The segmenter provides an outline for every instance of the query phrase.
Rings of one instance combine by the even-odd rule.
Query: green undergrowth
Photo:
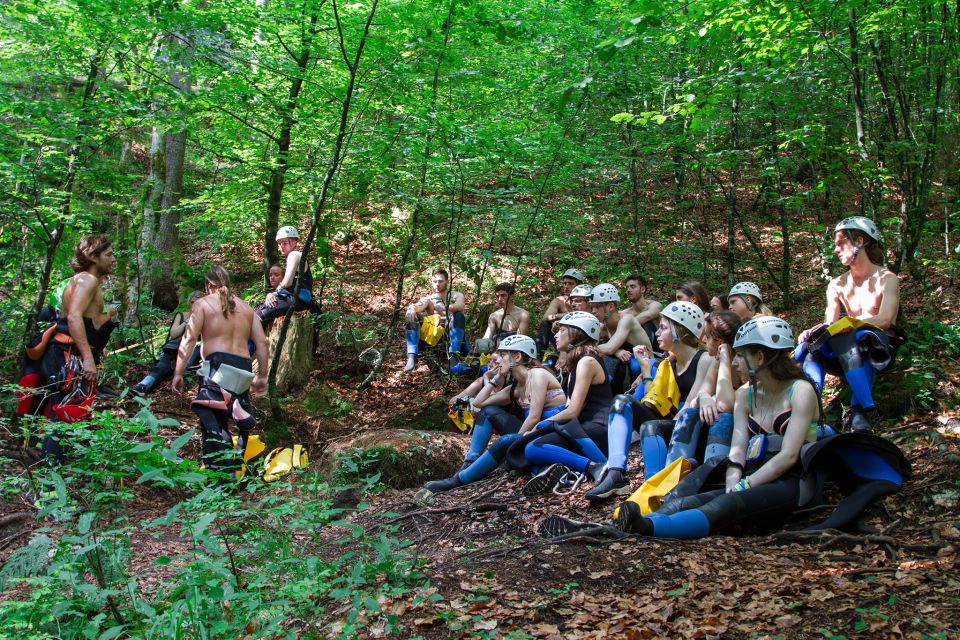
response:
[[[190,431],[167,443],[159,434],[160,427],[174,427],[172,419],[158,420],[145,405],[135,417],[121,420],[103,413],[89,424],[71,427],[61,436],[72,443],[73,459],[57,468],[42,466],[27,468],[14,460],[2,460],[7,470],[0,482],[0,499],[10,502],[25,495],[37,505],[39,526],[25,543],[10,555],[0,570],[0,639],[41,638],[302,638],[351,637],[374,617],[388,632],[400,634],[396,618],[383,610],[380,604],[429,585],[391,528],[368,533],[345,518],[342,509],[332,508],[331,486],[316,474],[300,473],[266,485],[252,465],[242,483],[217,477],[177,453],[195,435]],[[374,486],[378,477],[358,476],[364,493]]]

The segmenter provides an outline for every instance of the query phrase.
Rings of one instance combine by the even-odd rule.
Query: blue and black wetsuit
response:
[[[538,467],[544,467],[550,464],[559,463],[581,473],[585,472],[590,462],[606,463],[607,435],[607,420],[612,398],[611,385],[607,378],[602,383],[590,385],[579,416],[563,423],[549,423],[533,432],[512,447],[508,455],[508,462],[515,468],[525,463]],[[569,399],[576,386],[576,364],[568,377],[564,376],[561,382]],[[602,368],[603,364],[597,356],[587,355],[595,360]]]
[[[898,491],[911,474],[910,465],[896,446],[881,438],[869,434],[847,433],[827,437],[817,442],[804,445],[797,463],[777,480],[738,492],[726,493],[724,488],[684,497],[669,495],[660,510],[642,518],[633,502],[622,505],[617,525],[627,530],[652,536],[684,539],[703,537],[743,522],[764,527],[776,526],[798,510],[824,503],[823,491],[826,481],[833,481],[847,494],[827,520],[808,529],[843,528],[853,522],[871,502]],[[761,461],[754,466],[748,465],[747,472],[761,467]],[[726,469],[722,464],[717,469]]]
[[[143,393],[149,393],[160,383],[172,376],[175,368],[180,342],[180,337],[170,339],[170,331],[168,331],[168,339],[163,345],[159,356],[153,368],[138,384],[136,390]],[[186,365],[188,369],[194,367],[200,362],[201,353],[199,343],[194,349]],[[184,314],[178,311],[171,324],[171,328],[176,325],[185,322]]]
[[[261,305],[256,308],[255,312],[262,322],[266,323],[274,319],[284,317],[289,307],[294,305],[294,312],[310,308],[313,300],[312,288],[313,280],[309,265],[306,265],[301,278],[299,294],[294,299],[294,290],[283,287],[278,288],[275,294],[276,305],[272,307]]]
[[[667,416],[663,416],[653,407],[630,395],[622,394],[614,398],[609,417],[608,432],[609,468],[622,470],[626,469],[627,453],[632,440],[633,431],[639,431],[641,438],[641,450],[645,468],[645,476],[649,478],[665,466],[667,454],[667,444],[670,440],[674,427],[675,410],[671,411]],[[667,361],[673,370],[679,390],[679,397],[681,401],[686,398],[696,381],[699,360],[705,352],[698,350],[682,373],[677,374],[675,358],[671,358]]]
[[[825,325],[817,338],[812,337],[796,349],[795,359],[801,362],[804,371],[813,382],[818,394],[822,393],[825,374],[830,373],[846,380],[852,392],[851,406],[868,412],[875,407],[872,390],[876,374],[890,367],[898,349],[905,341],[905,336],[896,326],[886,331],[869,327],[830,336]]]

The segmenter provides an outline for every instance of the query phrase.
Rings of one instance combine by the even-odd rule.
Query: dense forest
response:
[[[960,262],[960,4],[929,0],[614,2],[599,0],[361,0],[243,1],[5,0],[0,13],[0,342],[0,379],[12,398],[25,344],[55,286],[70,275],[74,246],[87,233],[107,234],[119,261],[103,292],[123,319],[104,362],[119,391],[149,366],[171,319],[213,264],[226,267],[249,302],[264,298],[269,266],[283,261],[275,236],[283,225],[298,226],[320,313],[316,370],[299,397],[270,384],[271,434],[308,443],[317,458],[329,441],[377,426],[405,427],[422,417],[418,407],[440,405],[462,384],[443,374],[400,375],[403,307],[429,290],[430,270],[441,265],[468,299],[468,335],[481,333],[496,281],[516,282],[519,302],[537,316],[557,289],[564,268],[582,268],[593,282],[617,282],[639,270],[651,281],[651,297],[671,299],[678,284],[695,278],[717,293],[742,280],[758,282],[770,307],[802,328],[822,320],[824,288],[841,267],[833,257],[832,228],[839,219],[858,214],[874,220],[885,239],[886,266],[900,277],[908,336],[888,428],[906,430],[911,460],[940,455],[934,486],[954,494],[920,519],[936,538],[856,540],[873,546],[876,585],[849,587],[849,594],[881,589],[898,551],[938,574],[885,610],[875,594],[833,622],[810,602],[769,615],[770,626],[740,627],[735,614],[691,614],[699,587],[684,579],[655,587],[659,626],[630,637],[705,635],[794,635],[802,618],[805,638],[894,632],[891,616],[915,637],[947,637],[956,631],[957,575],[950,544],[956,544],[957,279]],[[495,586],[491,566],[455,575],[450,556],[433,566],[406,545],[441,540],[406,528],[414,519],[395,515],[373,522],[347,518],[324,472],[231,495],[206,488],[196,465],[176,455],[195,436],[186,403],[160,397],[152,403],[125,397],[95,419],[90,457],[54,470],[10,462],[1,483],[0,557],[14,559],[0,571],[0,637],[509,637],[580,637],[552,610],[569,606],[574,578],[547,577],[533,618]],[[384,514],[401,499],[383,495],[381,449],[341,465],[338,478]],[[16,419],[8,401],[0,405],[5,459],[21,460],[19,442],[35,425]],[[730,548],[713,547],[705,563],[731,563]],[[526,534],[518,521],[496,543],[510,545]],[[688,604],[684,614],[660,615],[678,597]],[[357,360],[367,348],[377,349],[375,366]],[[610,614],[620,601],[601,598],[596,606]],[[503,557],[536,564],[517,547]],[[935,606],[919,623],[907,609]],[[616,579],[600,593],[636,588]]]

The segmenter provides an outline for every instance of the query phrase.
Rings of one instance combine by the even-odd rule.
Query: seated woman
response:
[[[727,298],[729,309],[737,314],[745,321],[760,315],[772,316],[773,312],[763,301],[760,289],[755,283],[746,281],[735,284],[728,293]]]
[[[689,302],[696,305],[705,314],[711,310],[710,299],[704,286],[698,281],[687,281],[681,285],[676,291],[676,301]]]
[[[669,353],[668,366],[659,365],[656,380],[650,378],[651,363],[648,354],[640,352],[641,375],[643,380],[652,382],[642,400],[626,394],[615,396],[608,420],[608,468],[603,480],[586,494],[587,500],[596,501],[630,493],[630,487],[625,475],[628,449],[631,443],[633,430],[639,431],[646,478],[650,477],[664,467],[668,442],[674,426],[673,418],[681,403],[693,400],[702,385],[710,366],[709,358],[701,358],[704,352],[699,349],[699,337],[704,327],[704,314],[695,304],[688,302],[673,302],[661,312],[661,323],[656,335],[660,347]]]
[[[148,374],[137,384],[132,389],[134,393],[141,395],[149,393],[161,382],[172,376],[177,357],[180,340],[186,328],[189,315],[182,312],[176,312],[168,330],[167,338],[161,349],[161,352],[154,366]],[[190,368],[200,363],[200,345],[196,345],[186,367]],[[193,291],[188,298],[188,303],[191,310],[195,302],[205,295],[198,291]]]
[[[509,388],[504,388],[505,373],[500,369],[501,361],[499,353],[495,352],[491,356],[486,371],[466,388],[450,400],[449,404],[452,409],[458,402],[467,401],[472,411],[479,412],[480,416],[473,427],[470,446],[461,469],[465,469],[478,459],[486,449],[494,432],[501,436],[516,432],[514,422],[501,417],[509,414],[511,401]]]
[[[434,493],[449,490],[484,478],[497,468],[505,459],[510,445],[524,434],[530,431],[542,420],[560,412],[567,400],[558,380],[536,361],[537,348],[533,339],[522,334],[506,337],[499,345],[497,351],[501,360],[500,369],[506,378],[505,385],[512,401],[517,403],[522,409],[525,417],[523,421],[511,413],[505,412],[491,415],[490,419],[498,424],[498,431],[504,435],[474,462],[450,478],[425,483],[424,488]]]
[[[698,391],[695,405],[679,412],[667,452],[666,465],[681,457],[697,462],[701,441],[700,435],[704,424],[708,427],[707,442],[701,460],[705,461],[717,456],[726,456],[729,451],[733,428],[733,415],[735,391],[742,383],[739,373],[732,365],[733,359],[732,347],[736,333],[742,323],[738,315],[730,311],[708,313],[705,319],[703,338],[709,357],[709,369],[703,385]]]
[[[685,538],[704,537],[722,527],[747,518],[768,521],[782,518],[800,507],[802,465],[798,464],[802,445],[817,440],[817,426],[822,412],[816,391],[799,366],[789,357],[794,343],[789,325],[781,319],[770,316],[762,316],[745,322],[738,331],[734,344],[737,354],[736,361],[742,375],[751,381],[737,390],[734,423],[734,433],[727,466],[725,488],[670,502],[658,512],[642,517],[637,504],[625,502],[618,511],[617,526],[623,530],[660,537]]]
[[[511,447],[509,456],[522,454],[528,462],[544,469],[524,486],[523,494],[527,496],[538,495],[551,490],[564,478],[575,472],[577,483],[589,474],[597,481],[606,461],[607,417],[612,397],[611,387],[596,346],[600,333],[600,322],[592,313],[574,311],[561,318],[555,337],[558,349],[566,355],[560,368],[562,386],[568,397],[566,408],[538,426],[535,432]]]

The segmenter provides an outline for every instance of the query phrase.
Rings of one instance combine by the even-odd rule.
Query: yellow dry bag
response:
[[[694,467],[687,459],[680,457],[643,483],[627,500],[638,504],[642,515],[647,515],[659,509],[663,496],[676,487],[679,483]],[[613,518],[617,518],[619,507],[616,508]]]
[[[673,368],[669,361],[664,360],[659,366],[654,379],[641,400],[641,402],[650,404],[663,416],[668,416],[672,409],[678,408],[681,401],[679,388]]]
[[[420,337],[422,341],[431,346],[437,345],[443,336],[444,330],[441,320],[440,314],[433,314],[425,317],[422,323]]]

